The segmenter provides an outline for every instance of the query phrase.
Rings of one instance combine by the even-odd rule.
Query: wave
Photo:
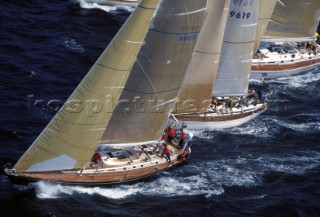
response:
[[[320,122],[312,122],[296,123],[286,120],[288,119],[283,120],[279,119],[279,117],[272,119],[271,117],[270,119],[274,124],[272,125],[276,125],[284,127],[298,132],[315,133],[320,131]]]
[[[201,138],[210,139],[215,136],[216,136],[217,133],[223,133],[235,135],[248,135],[262,138],[271,137],[272,137],[275,132],[277,132],[277,128],[274,128],[270,122],[270,118],[258,117],[256,119],[240,126],[231,128],[223,129],[219,129],[199,130],[191,130],[192,133],[196,136]]]
[[[250,79],[250,84],[255,84],[259,85],[264,84],[287,84],[292,87],[296,87],[301,88],[299,87],[304,87],[308,84],[312,82],[316,82],[320,80],[320,72],[316,70],[312,71],[309,71],[309,72],[297,75],[295,75],[283,77],[267,80],[264,81],[255,79]]]
[[[161,177],[151,182],[141,182],[136,184],[130,185],[123,184],[116,187],[111,188],[107,187],[93,187],[71,186],[56,184],[48,182],[41,181],[33,184],[36,191],[37,197],[42,199],[53,198],[60,198],[72,195],[77,194],[99,195],[111,199],[123,199],[132,196],[137,195],[152,196],[169,197],[187,195],[196,195],[203,194],[207,196],[222,194],[224,190],[221,188],[215,189],[210,186],[209,181],[200,175],[196,175],[187,177],[179,177],[163,176],[167,173],[162,173]]]
[[[163,172],[159,174],[157,178],[150,181],[146,181],[133,184],[123,184],[112,187],[90,187],[61,185],[43,181],[31,184],[35,189],[37,197],[42,199],[53,198],[64,198],[76,194],[99,195],[111,199],[119,200],[138,195],[148,196],[167,197],[202,195],[209,197],[216,195],[220,195],[224,193],[224,186],[246,186],[244,187],[258,186],[263,184],[263,176],[268,172],[274,171],[291,174],[303,174],[306,170],[314,168],[320,165],[320,152],[316,151],[305,150],[294,153],[276,157],[267,155],[261,156],[255,158],[249,155],[246,157],[240,157],[229,159],[223,159],[206,162],[199,162],[192,164],[188,164],[171,172]],[[23,187],[17,190],[23,191],[30,189],[30,187]]]
[[[63,37],[62,42],[63,40],[62,45],[65,47],[69,50],[79,53],[85,53],[85,49],[84,49],[83,45],[79,44],[75,39],[65,38],[64,39]]]
[[[133,184],[123,184],[112,187],[94,187],[72,186],[56,184],[44,181],[31,184],[29,186],[15,187],[20,191],[25,191],[34,188],[36,192],[37,197],[42,199],[70,197],[76,194],[99,195],[106,198],[118,200],[138,195],[148,196],[167,197],[203,195],[210,197],[223,194],[225,186],[243,186],[247,187],[263,185],[263,176],[269,172],[275,171],[290,174],[302,174],[307,170],[320,166],[320,152],[316,151],[305,150],[294,153],[276,157],[267,155],[258,157],[246,156],[248,157],[240,157],[229,159],[224,159],[188,164],[171,172],[161,172],[158,177],[150,181],[146,181]]]
[[[114,6],[102,5],[97,3],[91,2],[89,2],[85,0],[77,0],[81,7],[85,9],[99,9],[105,11],[109,13],[115,13],[119,10],[125,10],[129,12],[131,12],[136,8],[134,7],[120,5]]]

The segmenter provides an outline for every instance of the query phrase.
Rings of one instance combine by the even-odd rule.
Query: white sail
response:
[[[123,143],[143,142],[147,140],[155,140],[160,138],[160,132],[164,127],[169,112],[174,102],[168,102],[177,97],[183,76],[194,47],[198,33],[204,20],[206,4],[206,0],[143,0],[132,14],[89,72],[66,102],[63,107],[52,120],[17,163],[14,168],[18,172],[29,171],[47,171],[80,168],[91,159],[100,141]],[[120,106],[123,100],[132,100],[136,95],[131,93],[142,92],[151,97],[142,99],[163,99],[167,104],[161,114],[153,117],[148,109],[147,115],[122,113]],[[142,129],[146,136],[139,138],[140,134],[129,135],[120,139],[114,135],[122,135],[133,127]],[[189,24],[197,27],[194,31],[190,31]],[[164,86],[157,81],[170,83]],[[161,78],[161,74],[157,73],[164,73],[165,79]],[[106,128],[113,130],[106,133]],[[148,94],[152,92],[160,94]]]
[[[183,83],[179,97],[179,101],[176,105],[174,114],[196,112],[207,108],[211,101],[211,95],[218,66],[222,44],[223,37],[227,18],[229,14],[230,0],[208,0],[208,13],[204,24],[196,44],[195,50],[188,68],[188,71]]]
[[[320,17],[320,0],[278,0],[273,14],[269,23],[265,34],[262,41],[290,41],[290,39],[297,41],[304,41],[312,39],[317,29],[319,23]]]
[[[253,50],[254,43],[257,25],[257,16],[259,0],[254,0],[250,1],[231,1],[230,11],[225,32],[219,67],[213,91],[213,96],[239,96],[246,95],[249,82],[249,76],[250,74]]]
[[[254,51],[257,51],[259,47],[261,41],[264,35],[268,25],[270,21],[277,2],[277,0],[261,0],[259,1],[258,18],[258,22],[256,34],[254,47]]]

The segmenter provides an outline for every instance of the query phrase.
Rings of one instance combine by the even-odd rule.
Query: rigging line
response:
[[[148,80],[157,97],[159,101],[160,98],[158,94],[158,92],[150,79],[143,67],[140,63],[138,57],[136,60],[142,70],[144,74]]]

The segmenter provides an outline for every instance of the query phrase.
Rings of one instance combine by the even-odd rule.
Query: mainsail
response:
[[[168,114],[173,105],[179,91],[182,79],[193,50],[198,33],[204,21],[206,5],[206,0],[143,0],[131,15],[118,33],[61,109],[20,159],[15,166],[16,172],[46,171],[79,168],[89,161],[101,141],[113,143],[125,143],[155,140],[159,138],[166,122]],[[131,102],[137,95],[141,95],[141,100],[163,100],[164,108],[160,113],[146,106],[145,113],[140,113],[135,110],[128,111],[121,109],[122,102]],[[145,136],[140,137],[140,133],[135,131],[135,135],[127,131],[137,129]],[[193,25],[196,29],[190,29]]]
[[[226,26],[227,17],[229,13],[230,0],[208,0],[208,13],[197,41],[194,53],[193,53],[191,61],[189,65],[187,74],[184,80],[179,96],[179,100],[176,105],[174,113],[176,114],[200,111],[208,106],[211,100],[211,94],[218,66],[225,26]]]
[[[222,45],[222,41],[226,24],[227,17],[229,14],[230,0],[210,0],[208,3],[208,13],[202,29],[199,35],[191,61],[189,65],[187,74],[184,80],[179,96],[179,101],[176,105],[174,113],[176,114],[183,113],[187,113],[199,111],[207,108],[211,100],[211,94],[217,70]]]
[[[250,74],[253,50],[254,43],[257,25],[257,13],[259,0],[254,0],[250,1],[231,1],[230,11],[224,36],[223,43],[218,72],[217,74],[213,92],[213,96],[238,96],[247,95],[247,90],[249,82],[249,74]]]
[[[314,35],[317,29],[319,23],[320,15],[320,0],[278,0],[273,14],[269,23],[265,34],[262,41],[303,41],[310,40]]]
[[[264,35],[271,18],[272,15],[277,2],[277,0],[261,0],[259,1],[258,16],[257,28],[254,46],[254,51],[258,51],[257,50],[259,47],[261,40]]]

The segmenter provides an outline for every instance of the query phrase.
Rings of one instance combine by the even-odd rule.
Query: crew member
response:
[[[100,166],[103,166],[102,155],[98,152],[96,152],[93,156],[91,161],[96,165],[100,164]]]
[[[171,150],[169,148],[167,144],[164,144],[164,148],[162,153],[161,156],[162,159],[165,154],[167,158],[167,159],[171,165],[171,159],[170,154]]]
[[[173,127],[168,127],[167,139],[168,143],[173,144],[174,136],[175,136],[175,132]]]
[[[182,127],[181,129],[180,127],[180,136],[179,145],[179,149],[182,149],[184,144],[184,141],[186,137],[184,132]]]

